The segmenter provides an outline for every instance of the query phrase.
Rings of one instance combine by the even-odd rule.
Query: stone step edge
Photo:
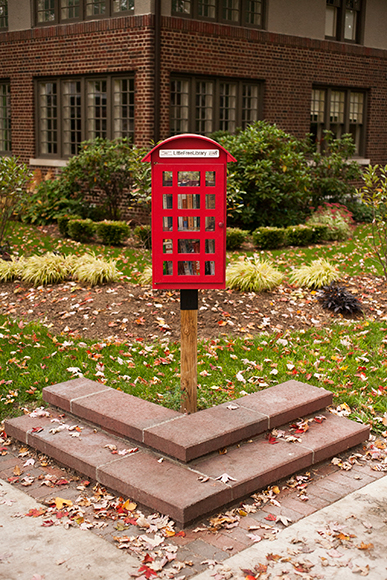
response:
[[[308,396],[306,400],[301,400],[299,406],[285,409],[277,415],[268,408],[261,412],[257,408],[256,400],[263,396],[263,390],[191,415],[185,415],[171,410],[171,418],[163,417],[149,426],[130,423],[130,417],[124,422],[119,418],[115,408],[109,410],[109,405],[104,406],[104,413],[98,412],[89,408],[93,398],[107,397],[107,402],[110,395],[118,396],[127,402],[135,400],[136,412],[141,415],[141,408],[145,417],[151,415],[154,411],[162,409],[170,411],[160,406],[87,379],[82,381],[75,380],[43,388],[43,398],[46,402],[93,424],[119,437],[127,437],[180,461],[189,462],[199,457],[258,435],[283,423],[296,420],[306,415],[324,410],[332,403],[332,393],[320,387],[316,387],[295,381],[288,381],[265,389],[265,396],[269,391],[273,392],[281,388],[292,388],[292,384],[306,388]],[[224,410],[230,406],[237,405],[246,418],[235,427],[223,428],[223,423],[226,418]],[[203,431],[206,437],[198,436],[195,441],[184,442],[184,435],[192,440],[192,433],[199,430],[201,419],[205,423]],[[63,395],[63,388],[66,384],[71,386],[71,396]],[[80,383],[79,396],[76,396],[76,385]],[[88,392],[95,384],[96,392]],[[231,419],[236,418],[226,411]],[[56,388],[61,391],[58,396]],[[85,394],[85,383],[88,389]],[[186,428],[186,434],[181,427]]]
[[[257,474],[241,482],[219,483],[208,471],[208,461],[218,462],[220,456],[214,455],[192,467],[166,458],[163,464],[168,473],[172,470],[171,479],[180,481],[188,478],[191,489],[186,490],[188,499],[177,500],[167,485],[159,485],[160,474],[153,473],[156,484],[150,492],[148,479],[152,477],[151,471],[160,471],[159,454],[140,448],[140,455],[136,454],[120,458],[115,456],[96,463],[93,453],[93,437],[102,437],[104,442],[124,446],[128,443],[104,432],[95,432],[89,427],[86,435],[91,448],[89,452],[81,454],[75,445],[76,453],[70,454],[68,448],[61,445],[57,435],[47,437],[47,433],[40,434],[28,415],[8,420],[5,426],[7,434],[29,445],[82,474],[95,480],[118,493],[125,495],[147,507],[168,515],[180,525],[184,526],[196,519],[249,495],[254,492],[302,469],[306,469],[322,460],[344,451],[362,442],[368,437],[369,427],[341,418],[331,416],[331,421],[345,423],[346,427],[352,426],[343,439],[332,439],[330,443],[315,451],[310,442],[290,444],[282,442],[274,450],[270,449],[270,454],[277,457],[273,465],[267,471],[258,468]],[[132,474],[131,457],[140,462],[140,479],[137,474],[137,485],[130,481]],[[199,475],[209,475],[212,488],[202,488],[198,480]],[[255,443],[267,452],[270,447],[261,435]],[[294,447],[296,453],[291,457],[285,453]],[[332,431],[332,427],[328,419],[326,429]],[[39,420],[34,424],[41,426],[43,421]],[[320,439],[323,432],[320,425]],[[165,478],[165,471],[160,475]]]

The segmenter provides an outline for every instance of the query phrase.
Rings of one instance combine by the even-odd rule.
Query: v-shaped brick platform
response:
[[[301,435],[302,442],[291,443],[281,440],[274,445],[269,444],[265,436],[265,431],[317,412],[331,403],[332,395],[329,391],[295,381],[290,381],[219,406],[190,415],[185,415],[137,398],[86,379],[77,379],[45,388],[43,394],[44,400],[72,414],[61,419],[62,423],[82,427],[80,437],[72,437],[72,432],[67,429],[57,430],[58,423],[51,420],[59,417],[59,413],[50,407],[50,417],[31,417],[27,415],[6,421],[6,433],[16,438],[123,495],[160,512],[169,515],[182,525],[247,495],[269,484],[345,450],[367,439],[369,427],[326,412],[322,413],[326,418],[322,423],[313,422],[308,431]],[[135,453],[119,455],[120,450],[139,447]],[[117,453],[113,455],[107,445],[116,445]],[[218,449],[228,447],[226,454],[218,454]],[[81,422],[70,415],[75,415],[85,422]]]

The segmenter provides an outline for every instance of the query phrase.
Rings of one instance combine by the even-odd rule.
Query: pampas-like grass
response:
[[[150,266],[146,266],[143,271],[140,275],[138,279],[139,284],[144,285],[152,285],[152,267]]]
[[[116,266],[116,262],[113,260],[108,261],[97,257],[91,254],[87,254],[79,257],[71,257],[69,264],[71,272],[73,278],[80,282],[93,286],[100,284],[111,282],[118,282],[120,274]]]
[[[336,281],[340,278],[340,274],[334,265],[333,265],[324,258],[322,258],[313,261],[309,266],[303,266],[293,271],[290,277],[290,282],[295,285],[310,288],[321,288],[324,286],[328,286],[331,282]]]
[[[49,252],[43,255],[35,255],[25,260],[21,270],[21,277],[23,281],[34,284],[36,286],[60,283],[67,279],[69,272],[69,267],[66,260],[63,256]]]
[[[252,258],[247,258],[233,263],[229,265],[226,271],[226,284],[228,288],[248,292],[257,292],[270,290],[280,285],[284,277],[284,275],[273,267],[269,262],[260,258],[256,255]]]
[[[11,261],[7,261],[0,259],[0,282],[9,282],[21,277],[21,273],[25,262],[23,259],[17,260],[11,257]]]

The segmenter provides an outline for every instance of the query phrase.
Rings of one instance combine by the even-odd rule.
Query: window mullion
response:
[[[195,123],[196,101],[196,86],[197,78],[193,76],[189,81],[189,89],[188,112],[188,131],[191,133],[195,133]]]
[[[106,80],[106,117],[107,115],[106,124],[106,137],[109,139],[113,139],[112,130],[112,118],[113,110],[112,87],[113,85],[111,76],[108,76]]]
[[[348,90],[346,91],[345,100],[344,121],[344,133],[349,133],[349,124],[350,104],[350,96],[351,92],[352,91]]]

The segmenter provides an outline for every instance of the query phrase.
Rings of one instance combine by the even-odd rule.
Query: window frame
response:
[[[329,5],[337,9],[336,35],[333,36],[325,35],[325,39],[354,44],[363,44],[365,9],[365,4],[366,0],[326,0],[326,11]],[[353,9],[357,14],[356,28],[354,40],[348,39],[345,38],[345,19],[347,10],[352,10],[347,5],[348,1],[353,4]]]
[[[2,19],[5,21],[5,25],[3,26],[0,25],[0,32],[7,31],[8,29],[8,0],[2,0],[1,5],[3,6],[4,10],[4,14],[5,15],[1,16],[0,23]]]
[[[1,124],[4,119],[6,123],[9,124],[9,129],[7,126],[4,130],[9,132],[9,140],[8,138],[9,146],[9,150],[2,147],[3,142],[0,140],[0,156],[4,156],[9,155],[12,151],[12,123],[11,100],[11,84],[9,79],[0,79],[0,87],[5,87],[7,91],[6,97],[8,97],[8,102],[5,107],[5,116],[0,118]],[[5,138],[3,143],[6,143]],[[0,99],[1,97],[4,95],[0,95]]]
[[[310,118],[310,129],[315,125],[317,126],[317,136],[319,132],[319,126],[322,134],[324,130],[332,130],[332,126],[342,124],[343,128],[342,134],[351,134],[350,125],[355,124],[350,122],[350,110],[351,94],[361,93],[363,95],[362,128],[362,133],[360,139],[358,151],[354,153],[353,158],[364,158],[366,152],[367,126],[368,92],[366,89],[354,87],[330,86],[317,84],[312,86],[311,97],[311,105],[312,103],[313,90],[324,91],[325,98],[324,119],[322,123],[318,121],[314,122]],[[344,123],[330,122],[331,108],[331,96],[333,92],[339,92],[344,93]],[[324,146],[321,146],[321,153],[324,149]],[[312,109],[309,114],[312,115]],[[310,133],[314,134],[311,129]]]
[[[133,7],[128,10],[116,11],[114,9],[114,0],[106,0],[107,8],[105,13],[101,14],[94,14],[90,16],[86,15],[87,1],[89,0],[79,0],[79,16],[71,18],[62,18],[61,13],[62,11],[61,0],[54,0],[54,11],[55,19],[45,22],[38,22],[38,4],[39,0],[34,0],[34,27],[40,27],[51,26],[60,24],[101,19],[113,18],[130,15],[134,15],[134,1],[132,0],[133,3]]]
[[[221,119],[220,118],[220,85],[229,83],[237,85],[236,96],[236,108],[235,129],[246,126],[250,124],[242,121],[243,113],[242,105],[243,101],[243,86],[255,86],[258,88],[257,103],[257,120],[263,119],[264,82],[256,79],[204,76],[206,75],[193,75],[171,74],[169,86],[170,90],[169,113],[169,135],[176,135],[182,133],[176,133],[172,131],[173,121],[171,96],[172,98],[172,83],[176,81],[188,81],[188,125],[187,132],[197,134],[196,125],[196,82],[213,82],[212,125],[211,131],[199,134],[207,135],[219,130],[222,130],[220,126]]]
[[[208,21],[209,22],[215,22],[228,25],[259,29],[266,29],[266,0],[261,0],[261,24],[255,24],[247,23],[245,18],[247,11],[247,4],[249,0],[238,0],[238,9],[239,17],[237,21],[229,20],[222,17],[223,6],[222,5],[222,0],[215,0],[215,18],[199,15],[198,6],[198,1],[194,0],[190,0],[190,12],[181,12],[173,9],[173,2],[172,0],[171,15],[177,17]]]
[[[110,74],[78,75],[55,77],[43,77],[35,78],[35,121],[36,149],[38,157],[42,159],[68,159],[77,153],[65,154],[65,146],[66,148],[64,126],[65,122],[64,107],[65,96],[64,89],[64,84],[71,82],[80,82],[82,87],[80,89],[81,101],[80,107],[81,111],[81,138],[79,142],[94,138],[90,133],[88,126],[88,83],[95,81],[106,81],[106,139],[120,138],[115,136],[114,125],[114,111],[115,107],[114,98],[114,84],[116,80],[128,80],[133,82],[133,106],[135,109],[135,75],[133,71],[128,73]],[[40,86],[47,83],[56,83],[57,89],[57,102],[56,106],[58,114],[57,117],[57,153],[51,153],[43,152],[43,145],[45,142],[42,137],[42,123],[40,93]],[[122,136],[131,138],[131,142],[134,143],[135,133],[135,114],[133,114],[133,132],[129,135]]]

